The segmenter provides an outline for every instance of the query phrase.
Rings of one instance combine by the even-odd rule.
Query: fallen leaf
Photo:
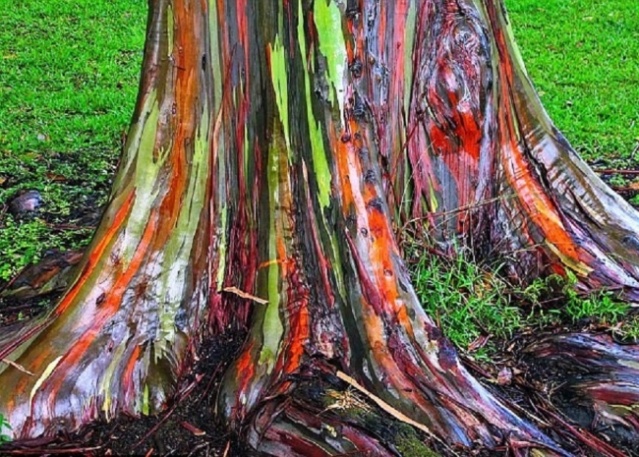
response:
[[[499,385],[507,385],[511,383],[512,379],[512,371],[509,367],[504,367],[499,373],[498,375],[497,382]]]
[[[468,352],[472,352],[480,348],[485,346],[488,341],[490,337],[485,335],[483,335],[477,338],[468,345]]]
[[[53,182],[62,182],[67,181],[67,178],[65,176],[56,174],[54,173],[47,173],[46,175],[47,179]]]

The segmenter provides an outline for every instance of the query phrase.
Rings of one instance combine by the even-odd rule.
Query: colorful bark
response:
[[[158,0],[151,10],[140,95],[124,154],[107,211],[69,289],[51,312],[36,321],[3,333],[0,344],[0,358],[14,361],[35,374],[29,377],[7,365],[0,365],[0,385],[13,387],[0,389],[3,414],[12,422],[16,436],[52,435],[59,428],[75,428],[101,413],[108,418],[121,411],[136,415],[160,409],[171,396],[175,380],[189,363],[189,347],[201,324],[208,297],[209,256],[207,250],[195,249],[205,242],[214,215],[209,208],[218,198],[208,187],[216,172],[211,154],[213,103],[207,68],[202,68],[201,55],[207,53],[208,16],[198,5],[192,5],[188,10],[182,5]]]
[[[72,430],[101,415],[154,413],[166,404],[201,335],[251,324],[244,350],[226,375],[219,399],[219,412],[257,448],[274,455],[363,451],[394,452],[360,425],[328,417],[321,420],[338,434],[329,438],[317,417],[289,399],[310,380],[326,381],[343,371],[377,398],[452,446],[505,445],[550,454],[567,454],[535,427],[509,410],[463,368],[453,348],[421,308],[413,290],[395,238],[394,225],[417,217],[443,243],[470,239],[479,250],[512,255],[526,268],[538,260],[558,271],[570,269],[579,274],[584,287],[624,287],[631,298],[636,294],[636,253],[620,255],[620,247],[638,233],[624,205],[588,173],[547,119],[519,63],[500,5],[491,0],[356,1],[284,0],[280,2],[159,0],[152,3],[140,99],[108,209],[73,284],[51,314],[0,337],[0,355],[36,374],[31,377],[9,365],[0,368],[0,385],[16,386],[0,393],[0,409],[20,437],[54,433],[60,425]],[[605,233],[604,223],[618,228]]]
[[[606,335],[572,334],[546,336],[528,346],[525,350],[528,359],[538,373],[537,382],[545,384],[552,395],[553,402],[557,404],[567,417],[571,417],[579,426],[603,434],[624,452],[636,452],[639,446],[639,346],[618,344]]]
[[[527,76],[501,3],[490,0],[475,0],[462,2],[421,1],[413,25],[400,24],[400,30],[415,30],[411,39],[416,45],[407,59],[396,58],[381,66],[396,78],[403,68],[413,68],[413,72],[403,72],[404,81],[389,84],[391,96],[385,99],[379,97],[384,91],[373,91],[368,102],[378,113],[393,112],[390,123],[376,114],[377,123],[393,126],[385,129],[388,144],[403,144],[403,148],[391,147],[395,195],[394,199],[401,202],[402,220],[427,220],[436,237],[447,247],[455,246],[459,236],[481,256],[509,258],[513,275],[524,280],[541,273],[573,271],[580,280],[580,288],[587,290],[605,288],[623,291],[629,300],[639,297],[639,256],[638,243],[639,217],[633,208],[604,184],[577,155],[546,114]],[[390,100],[401,99],[402,92],[409,94],[404,105],[389,110]],[[405,140],[392,138],[399,131]],[[369,51],[379,62],[378,53]]]

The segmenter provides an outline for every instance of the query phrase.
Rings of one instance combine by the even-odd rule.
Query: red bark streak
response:
[[[280,353],[278,360],[278,367],[276,367],[276,373],[281,367],[282,373],[279,378],[284,378],[288,375],[297,372],[299,369],[306,351],[306,346],[310,340],[311,334],[310,332],[309,295],[306,284],[302,281],[301,270],[294,259],[289,259],[283,266],[283,275],[287,284],[286,317],[291,326],[287,330],[287,334],[284,339],[285,348]]]
[[[599,385],[597,386],[587,387],[586,389],[589,393],[592,399],[600,401],[608,405],[622,405],[630,407],[633,407],[639,403],[639,395],[637,392],[633,392],[628,389],[629,385],[625,388],[615,385],[605,386],[607,385]],[[627,411],[628,414],[633,414],[632,409]]]

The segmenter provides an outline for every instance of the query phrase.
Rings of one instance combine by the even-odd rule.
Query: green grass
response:
[[[87,242],[90,232],[86,230],[74,233],[51,229],[59,219],[67,221],[76,208],[83,205],[99,205],[105,202],[120,147],[120,138],[129,123],[137,92],[146,22],[146,0],[98,0],[90,2],[80,2],[69,0],[0,0],[2,15],[0,31],[0,191],[0,203],[9,201],[14,194],[27,189],[38,189],[44,197],[46,216],[26,221],[15,221],[8,213],[0,223],[0,281],[6,280],[22,267],[34,261],[47,249],[66,248]]]
[[[561,325],[578,327],[595,326],[599,328],[613,328],[618,337],[634,341],[639,337],[639,317],[628,315],[629,305],[616,299],[611,293],[602,292],[589,295],[580,295],[576,289],[576,278],[570,274],[567,278],[555,276],[537,280],[527,286],[518,286],[499,275],[497,269],[478,264],[467,253],[461,252],[453,259],[444,259],[428,255],[420,244],[408,244],[407,249],[415,290],[426,311],[456,346],[477,359],[488,359],[497,348],[493,342],[505,342],[517,333]],[[482,337],[488,339],[486,344],[475,347]]]
[[[11,426],[10,425],[6,419],[3,414],[0,414],[0,444],[5,443],[11,441],[11,440],[10,436],[5,433],[11,430]]]
[[[601,160],[628,159],[639,142],[639,10],[636,0],[505,0],[514,32],[529,74],[535,85],[548,112],[556,124],[582,156],[591,161]],[[638,152],[631,166],[639,164]]]
[[[514,331],[522,327],[523,315],[520,308],[511,303],[510,287],[507,282],[484,270],[480,266],[461,255],[451,261],[423,254],[419,246],[413,246],[414,252],[421,253],[414,256],[419,261],[410,269],[413,273],[413,284],[426,311],[444,331],[451,341],[460,348],[466,349],[483,334],[502,339],[511,337]]]

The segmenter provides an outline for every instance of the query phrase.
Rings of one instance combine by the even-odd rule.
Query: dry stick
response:
[[[261,298],[245,292],[235,287],[227,287],[221,290],[225,291],[223,292],[231,293],[238,296],[242,298],[251,300],[259,304],[264,305],[268,304],[268,300]]]
[[[334,454],[333,457],[348,457],[350,456],[361,457],[365,454],[362,454],[362,451],[358,450],[354,450],[356,451],[347,452],[347,453]],[[366,453],[365,455],[367,456],[370,454]]]
[[[366,396],[384,411],[398,420],[412,426],[425,433],[430,437],[439,443],[447,447],[449,447],[440,439],[425,425],[415,421],[390,405],[380,398],[368,391],[353,378],[343,372],[338,370],[335,375],[341,380],[345,382]]]
[[[639,170],[633,170],[613,169],[598,169],[594,171],[601,174],[616,174],[635,175],[639,175]]]
[[[616,192],[637,192],[639,189],[636,188],[632,186],[609,186]]]
[[[35,374],[29,371],[21,365],[13,361],[6,359],[2,358],[4,359],[0,359],[0,362],[7,364],[17,369],[22,372],[31,376],[35,376],[33,375]]]
[[[93,225],[85,225],[87,226],[72,224],[62,224],[44,223],[47,227],[53,230],[68,231],[91,230],[93,231],[97,229],[97,227]]]
[[[232,442],[228,441],[225,448],[224,452],[223,457],[227,457],[229,453],[230,449],[231,443]]]
[[[150,437],[165,423],[168,418],[172,415],[179,404],[178,400],[155,425],[136,443],[131,447],[131,450],[134,450]]]

